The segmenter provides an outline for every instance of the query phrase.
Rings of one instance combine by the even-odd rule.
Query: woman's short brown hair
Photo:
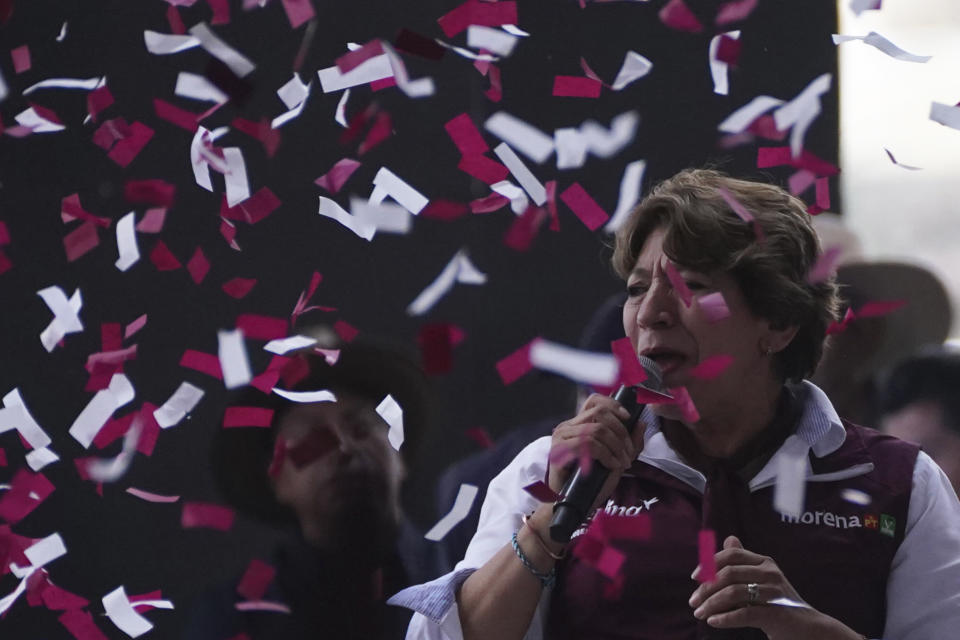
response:
[[[679,265],[707,273],[719,271],[729,273],[739,285],[752,313],[769,321],[775,329],[798,326],[796,337],[774,358],[775,370],[783,380],[797,381],[812,374],[821,357],[827,327],[837,316],[839,301],[834,279],[812,284],[806,278],[820,253],[820,244],[803,203],[777,186],[730,177],[716,170],[688,169],[660,183],[637,205],[616,236],[613,267],[622,278],[627,279],[649,235],[657,228],[665,228],[664,253]],[[720,194],[725,191],[755,218],[752,224],[743,220]]]

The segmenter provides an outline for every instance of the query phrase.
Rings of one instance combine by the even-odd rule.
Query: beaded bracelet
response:
[[[511,541],[514,552],[523,564],[533,575],[539,579],[543,587],[551,588],[555,585],[556,579],[556,565],[548,573],[543,573],[537,570],[531,563],[519,546],[517,532],[513,532]]]

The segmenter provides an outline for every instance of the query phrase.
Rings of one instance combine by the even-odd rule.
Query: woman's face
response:
[[[735,407],[739,398],[755,389],[767,388],[774,377],[771,358],[763,352],[767,345],[777,351],[787,345],[781,342],[785,333],[771,330],[768,321],[753,315],[747,307],[742,291],[733,277],[725,273],[700,273],[674,264],[675,269],[692,293],[692,302],[688,307],[671,285],[667,271],[670,260],[663,252],[664,229],[660,226],[648,236],[627,283],[629,297],[624,306],[623,319],[625,331],[639,355],[646,356],[657,362],[663,372],[665,385],[671,388],[686,387],[702,418],[709,418]],[[695,367],[713,356],[729,355],[734,359],[718,377],[706,381],[690,374]],[[712,322],[701,306],[702,297],[718,292],[722,295],[730,314],[726,318]],[[680,417],[676,407],[660,406],[657,412],[666,417]]]

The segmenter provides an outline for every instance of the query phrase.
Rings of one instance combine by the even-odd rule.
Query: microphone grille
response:
[[[647,380],[641,385],[655,391],[663,391],[662,372],[657,363],[648,357],[640,355],[638,359],[647,376]]]

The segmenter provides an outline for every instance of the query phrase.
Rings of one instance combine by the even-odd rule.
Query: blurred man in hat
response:
[[[232,587],[207,601],[188,632],[197,638],[230,638],[242,632],[251,638],[304,638],[371,639],[400,637],[407,621],[404,610],[384,605],[385,596],[408,584],[419,560],[417,546],[423,541],[404,520],[400,497],[406,467],[426,423],[425,385],[422,372],[413,360],[391,346],[360,340],[340,346],[321,339],[320,344],[295,352],[280,373],[280,380],[268,396],[250,387],[233,405],[273,410],[270,428],[235,428],[218,430],[212,449],[214,475],[226,500],[244,513],[294,531],[290,541],[280,546],[272,559],[276,575],[262,599],[286,606],[290,613],[259,610],[239,612],[235,605],[242,599]]]

